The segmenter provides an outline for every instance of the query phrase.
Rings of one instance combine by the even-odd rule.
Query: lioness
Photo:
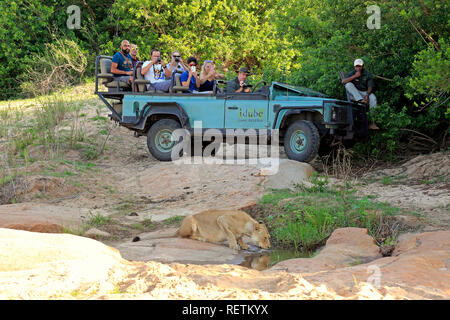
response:
[[[267,229],[264,223],[259,223],[249,216],[246,212],[237,210],[233,211],[227,210],[209,210],[194,215],[188,216],[182,221],[182,226],[177,230],[177,235],[181,237],[187,237],[196,240],[217,243],[228,240],[230,248],[237,250],[241,249],[248,249],[248,246],[243,242],[242,238],[244,235],[249,237],[258,244],[261,248],[266,249],[270,247],[270,237]]]

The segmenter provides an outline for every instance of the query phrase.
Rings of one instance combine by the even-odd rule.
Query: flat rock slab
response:
[[[52,233],[57,232],[61,232],[63,227],[71,228],[75,228],[81,225],[84,219],[89,219],[90,215],[100,213],[100,211],[69,207],[35,203],[19,203],[21,204],[0,205],[0,227],[5,228],[16,229],[37,232],[48,232]]]
[[[247,159],[241,164],[230,164],[224,163],[220,164],[196,163],[196,161],[207,161],[204,159],[187,159],[193,163],[176,162],[162,163],[140,172],[138,176],[127,179],[117,188],[123,188],[124,192],[131,188],[137,190],[136,194],[146,205],[146,209],[138,214],[144,219],[151,219],[155,221],[160,221],[176,215],[185,216],[212,209],[238,209],[256,203],[267,188],[290,188],[307,180],[314,170],[309,164],[301,163],[292,160],[264,158],[258,159]]]
[[[272,168],[262,168],[260,174],[266,177],[262,184],[266,189],[290,189],[294,188],[297,184],[309,184],[309,177],[313,174],[315,170],[310,164],[286,159],[281,159],[278,164],[278,166],[272,166]]]
[[[129,242],[120,244],[114,247],[119,250],[123,258],[132,261],[150,261],[188,263],[197,264],[212,264],[233,263],[240,258],[240,253],[224,245],[220,245],[183,238],[160,238],[158,239],[151,239],[134,242]]]
[[[271,270],[303,273],[312,274],[329,270],[346,267],[357,264],[366,263],[382,257],[380,253],[379,248],[372,237],[368,235],[367,229],[361,228],[348,227],[335,230],[327,241],[325,247],[320,251],[318,255],[312,258],[299,258],[282,261],[271,268]]]

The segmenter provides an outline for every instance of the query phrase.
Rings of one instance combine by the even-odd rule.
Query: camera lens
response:
[[[175,62],[179,62],[180,60],[177,56],[175,59]]]
[[[161,62],[161,58],[159,56],[157,59],[158,62]]]

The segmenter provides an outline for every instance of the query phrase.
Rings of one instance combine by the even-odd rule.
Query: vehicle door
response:
[[[231,94],[226,94],[225,101],[225,128],[231,128],[235,129],[239,128],[246,129],[250,128],[259,129],[265,129],[269,128],[268,117],[268,94],[256,93],[233,93]]]

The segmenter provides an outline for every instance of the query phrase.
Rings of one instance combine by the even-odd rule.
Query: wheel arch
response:
[[[293,109],[287,111],[283,116],[281,120],[279,128],[280,136],[283,136],[288,127],[294,122],[300,120],[306,120],[314,123],[318,128],[317,124],[323,123],[323,115],[319,111],[311,110]]]
[[[148,111],[144,114],[143,120],[140,126],[142,133],[146,134],[152,125],[158,121],[162,119],[171,119],[176,120],[181,125],[179,126],[188,128],[190,127],[188,115],[182,106],[176,102],[162,103],[148,103],[149,107]]]

